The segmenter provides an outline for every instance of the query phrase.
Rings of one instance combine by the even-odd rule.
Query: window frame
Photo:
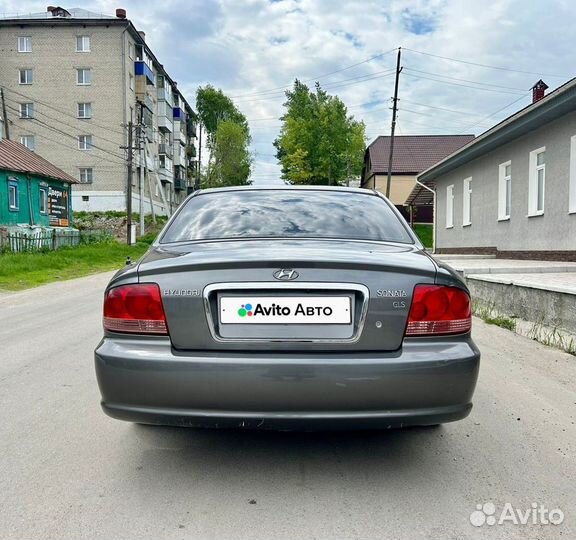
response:
[[[462,227],[472,226],[471,217],[471,206],[472,190],[471,185],[472,181],[472,177],[468,177],[463,180],[463,196],[462,203],[463,201],[462,216]]]
[[[33,151],[35,151],[35,136],[33,135],[21,135],[20,138],[20,144],[24,145],[28,150]],[[24,140],[29,140],[30,138],[32,143],[31,146],[33,147],[28,146]]]
[[[93,167],[79,167],[79,180],[81,184],[92,184],[94,178]],[[89,177],[90,176],[89,180],[83,180],[83,171],[90,171]]]
[[[18,180],[12,177],[8,177],[7,185],[8,187],[8,208],[10,212],[19,212],[19,184]],[[12,204],[11,197],[11,193],[14,193],[14,204]]]
[[[540,165],[537,164],[538,158],[539,155],[546,152],[546,146],[543,146],[534,150],[529,153],[529,173],[528,206],[528,217],[534,217],[544,215],[545,211],[545,189],[546,167],[546,155],[544,158],[544,163]],[[541,169],[543,171],[542,180],[542,206],[540,210],[538,207],[538,174]]]
[[[39,210],[41,215],[48,215],[48,190],[45,186],[40,186],[39,189]]]
[[[454,227],[454,184],[449,184],[451,185],[446,186],[446,198],[445,219],[445,223],[446,229],[450,229]]]
[[[18,53],[31,53],[32,51],[32,36],[18,36],[17,39],[17,47]],[[29,44],[29,48],[25,47],[21,49],[21,40],[27,40],[22,43]]]
[[[87,35],[77,35],[76,38],[76,52],[79,53],[87,53],[91,52],[91,36]],[[83,43],[81,44],[84,45],[84,40],[87,40],[88,45],[87,49],[82,48],[81,50],[79,47],[79,43]]]
[[[512,177],[511,160],[499,164],[498,183],[498,221],[507,221],[511,219],[512,200],[511,195]],[[506,176],[506,168],[510,166],[510,174]]]
[[[33,69],[31,68],[19,68],[19,85],[32,85],[33,83]],[[30,76],[29,81],[27,76],[24,77],[24,82],[22,75],[25,74],[27,75],[29,73]]]
[[[93,136],[90,134],[80,134],[82,135],[78,135],[78,149],[82,151],[88,151],[93,149]]]
[[[77,87],[78,86],[91,86],[92,84],[92,69],[90,68],[76,68],[77,75],[76,80]],[[81,71],[83,74],[83,82],[80,82],[80,75]],[[84,73],[88,73],[88,77],[89,81],[85,82],[86,78]]]
[[[92,102],[77,102],[77,118],[80,119],[91,119],[92,117]],[[82,116],[80,114],[80,106],[84,106],[84,114],[86,111],[86,106],[88,106],[89,110],[89,114],[87,117],[86,115]]]
[[[19,118],[22,119],[34,119],[35,117],[35,107],[34,102],[23,102],[21,103],[20,104],[20,113]],[[26,115],[24,115],[24,107],[26,110]],[[29,114],[31,109],[31,114]]]

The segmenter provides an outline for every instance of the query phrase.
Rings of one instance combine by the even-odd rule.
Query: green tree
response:
[[[280,135],[274,142],[277,152],[277,157],[281,163],[283,179],[292,184],[315,184],[342,185],[350,179],[361,174],[365,144],[365,125],[348,115],[346,107],[339,97],[328,95],[316,82],[315,91],[311,90],[299,80],[295,80],[293,89],[286,92],[287,101],[283,104],[287,112],[281,117],[282,125]]]
[[[251,139],[247,120],[243,113],[238,109],[231,99],[219,89],[207,85],[198,89],[196,95],[196,106],[198,118],[203,128],[208,156],[207,165],[201,175],[201,187],[209,187],[247,184],[252,160],[248,149]]]
[[[217,187],[246,185],[250,183],[248,179],[251,171],[252,157],[248,149],[250,138],[244,127],[232,121],[221,121],[215,133],[213,142],[212,163],[206,174],[205,181],[203,187]]]

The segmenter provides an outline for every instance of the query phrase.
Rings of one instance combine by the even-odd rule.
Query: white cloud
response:
[[[122,2],[122,6],[110,0],[98,0],[73,6],[113,14],[116,7],[125,7],[135,25],[146,32],[149,44],[192,103],[197,85],[210,83],[232,96],[251,122],[255,158],[254,181],[273,181],[279,174],[271,141],[277,136],[283,100],[282,92],[254,94],[291,84],[295,77],[307,80],[363,61],[379,53],[398,47],[534,73],[518,73],[453,62],[405,50],[402,62],[399,123],[400,133],[477,133],[529,102],[529,97],[522,98],[540,75],[553,89],[572,76],[572,22],[576,14],[576,4],[568,0],[529,2],[514,0],[475,2],[456,0],[394,0],[388,1],[284,0],[272,2],[268,0],[170,0],[159,3],[150,0]],[[393,92],[393,76],[389,75],[362,82],[347,81],[330,92],[338,93],[356,117],[365,121],[369,138],[388,133],[390,121],[389,100]],[[395,53],[385,56],[321,79],[326,86],[355,77],[379,73],[395,65]],[[3,1],[3,12],[44,11],[46,2]],[[481,90],[466,86],[478,86],[455,78],[495,85]],[[515,104],[482,122],[484,118],[519,98]],[[428,79],[452,76],[440,83]]]

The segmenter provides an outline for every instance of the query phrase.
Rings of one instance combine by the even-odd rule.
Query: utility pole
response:
[[[144,210],[144,180],[143,182],[144,169],[146,166],[146,161],[143,150],[144,129],[143,122],[143,103],[140,103],[139,120],[137,130],[137,136],[139,155],[139,161],[140,165],[139,172],[139,180],[138,178],[139,186],[139,222],[140,234],[142,237],[145,233]]]
[[[198,163],[197,168],[196,181],[195,190],[201,189],[200,188],[201,166],[201,160],[202,138],[202,125],[203,124],[199,123],[199,135],[198,158]]]
[[[9,129],[8,119],[7,117],[5,99],[4,94],[4,90],[2,87],[0,90],[0,98],[2,102],[2,112],[4,128],[5,133],[4,134],[6,139],[10,140]],[[3,134],[0,133],[0,138]]]
[[[128,153],[127,158],[128,175],[127,184],[127,244],[132,245],[132,187],[133,165],[133,123],[131,119],[128,124],[128,142],[127,149]]]
[[[395,86],[393,102],[393,109],[391,129],[390,145],[389,154],[388,171],[386,189],[386,197],[389,198],[390,194],[393,159],[394,140],[395,132],[397,109],[398,96],[399,76],[402,69],[400,66],[401,54],[401,46],[398,50],[396,70],[395,81]]]

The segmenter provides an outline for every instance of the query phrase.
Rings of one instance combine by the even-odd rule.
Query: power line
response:
[[[409,100],[405,99],[401,99],[401,101],[407,103],[416,105],[432,109],[450,112],[467,116],[473,116],[477,117],[482,116],[478,114],[446,108],[435,106],[430,105]]]
[[[419,115],[424,116],[435,118],[438,116],[436,115],[422,112],[404,108],[401,108],[400,111],[402,112],[406,112]],[[457,126],[455,125],[459,125],[460,127],[469,125],[469,124],[462,122],[457,122],[451,121],[452,125]]]
[[[546,73],[529,71],[519,70],[504,67],[485,64],[463,60],[453,58],[434,54],[416,50],[408,48],[404,48],[404,50],[423,55],[427,56],[441,59],[454,62],[486,68],[504,71],[542,76],[561,78],[569,78],[564,75],[558,75]]]
[[[428,80],[448,85],[468,88],[496,93],[518,95],[519,93],[518,91],[514,91],[500,90],[484,87],[467,85],[440,79],[438,78],[434,78],[418,75],[414,75],[410,73],[405,73],[406,76],[420,80]]]
[[[36,118],[27,118],[26,120],[37,123],[37,124],[41,125],[47,129],[73,139],[76,141],[78,140],[76,136],[70,134],[46,123]],[[123,160],[122,156],[113,153],[96,145],[92,144],[91,147],[96,149],[113,157],[118,159]],[[20,112],[12,107],[8,106],[10,110],[20,115]],[[122,164],[125,163],[122,160]],[[75,148],[77,150],[79,149]]]
[[[119,130],[112,129],[109,125],[102,125],[97,123],[92,119],[81,119],[63,110],[56,107],[51,104],[39,100],[30,96],[9,88],[4,87],[7,91],[15,94],[32,102],[39,103],[50,109],[52,109],[62,115],[68,116],[73,119],[80,122],[84,123],[85,122],[95,126],[99,127],[118,134],[124,134],[124,132]],[[87,120],[90,122],[86,122]]]
[[[51,120],[51,121],[55,121],[67,127],[75,130],[78,129],[77,127],[67,123],[55,117],[51,116],[40,110],[36,107],[34,107],[34,112],[40,114],[45,117]],[[118,145],[118,141],[112,141],[103,137],[99,136],[98,138],[111,144],[117,147]],[[11,102],[16,105],[20,105],[20,103],[10,98]],[[83,127],[93,125],[91,124],[84,124]]]
[[[345,67],[325,74],[313,77],[309,79],[303,80],[304,83],[313,82],[320,79],[351,69],[358,66],[369,62],[382,57],[395,51],[397,49],[392,49],[390,50],[376,55],[362,61]],[[235,96],[231,96],[231,99],[259,95],[263,93],[268,93],[273,91],[287,89],[292,87],[292,84],[286,85],[270,89],[260,91],[252,93],[239,95]]]
[[[522,96],[501,108],[487,116],[483,118],[478,122],[472,125],[469,129],[471,129],[476,126],[499,113],[515,104],[523,99],[525,99],[530,93],[529,91]],[[491,129],[493,128],[488,128]]]
[[[49,142],[57,144],[67,149],[72,150],[77,150],[77,148],[64,143],[57,139],[47,137],[36,132],[32,132],[31,135]],[[108,157],[103,156],[99,157],[94,156],[94,161],[98,163],[98,168],[106,168],[112,170],[117,170],[118,167],[100,165],[99,162],[106,160],[109,162],[111,162]],[[118,166],[120,167],[124,166],[124,162]]]
[[[478,85],[486,86],[504,89],[520,91],[524,92],[525,88],[512,87],[488,83],[477,81],[470,80],[454,77],[444,75],[433,72],[429,72],[412,68],[406,67],[405,69],[413,72],[430,75],[442,78],[458,81],[470,83]]]
[[[393,74],[395,70],[388,69],[380,72],[375,72],[381,74],[376,76],[373,74],[361,76],[334,82],[335,83],[330,83],[322,87],[323,90],[330,90],[345,86],[349,86],[376,79],[382,78]],[[249,103],[261,101],[266,101],[272,99],[276,99],[285,95],[284,91],[280,92],[276,92],[267,96],[254,99],[237,100],[237,103]],[[347,81],[353,81],[351,82],[345,82]]]

